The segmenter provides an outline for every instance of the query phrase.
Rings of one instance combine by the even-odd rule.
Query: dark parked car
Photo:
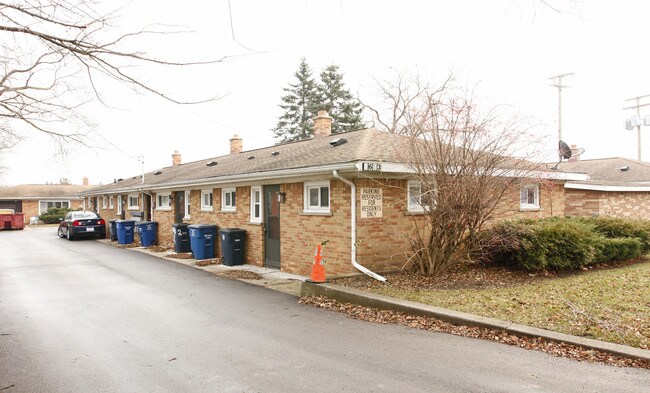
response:
[[[89,237],[106,238],[106,233],[105,220],[99,217],[97,213],[86,211],[72,211],[67,214],[63,221],[60,222],[58,230],[58,236],[70,240],[83,237]]]

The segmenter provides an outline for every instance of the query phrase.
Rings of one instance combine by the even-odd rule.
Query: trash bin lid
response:
[[[217,228],[217,225],[215,224],[191,224],[193,225],[189,225],[188,228],[195,229],[208,229]]]
[[[223,228],[218,231],[221,233],[235,233],[246,232],[244,229],[238,228]]]
[[[141,221],[135,224],[138,225],[136,226],[143,225],[156,224],[157,226],[158,222],[152,221]]]

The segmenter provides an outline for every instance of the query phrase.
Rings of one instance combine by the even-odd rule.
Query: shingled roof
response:
[[[261,175],[284,170],[294,170],[363,161],[399,162],[397,151],[405,151],[397,145],[409,142],[406,138],[373,129],[355,131],[283,144],[222,156],[162,168],[144,174],[144,183],[141,175],[130,177],[117,182],[94,188],[91,194],[141,188],[148,188],[202,179],[217,181],[225,176],[253,174]],[[345,139],[345,143],[334,145],[330,143],[338,139]]]
[[[154,190],[201,183],[212,184],[249,176],[272,179],[282,172],[294,171],[303,175],[311,170],[324,172],[343,167],[353,170],[356,163],[364,162],[405,163],[404,157],[410,150],[407,144],[412,142],[411,138],[373,129],[365,129],[283,144],[166,167],[144,174],[144,183],[141,175],[132,176],[112,183],[97,187],[85,193],[85,195],[96,195],[127,192],[140,189]],[[346,140],[336,145],[335,140]],[[553,174],[558,172],[548,171]]]
[[[25,184],[16,186],[4,188],[0,188],[0,199],[20,199],[24,200],[35,199],[52,199],[56,198],[63,199],[77,199],[79,198],[78,194],[90,190],[96,186],[90,185],[51,184]]]
[[[585,173],[589,176],[589,180],[573,183],[584,184],[622,186],[645,186],[650,185],[650,164],[645,162],[641,161],[618,157],[611,158],[594,159],[571,162],[564,162],[559,165],[558,169],[565,171]]]

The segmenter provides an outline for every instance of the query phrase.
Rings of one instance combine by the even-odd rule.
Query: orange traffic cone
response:
[[[307,280],[307,282],[316,283],[322,283],[326,282],[324,264],[325,264],[325,260],[321,254],[322,252],[322,244],[318,244],[315,252],[314,261],[313,266],[312,264],[311,278]]]

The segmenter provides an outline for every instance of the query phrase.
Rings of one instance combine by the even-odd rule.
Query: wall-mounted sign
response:
[[[383,200],[383,196],[381,188],[360,188],[360,196],[361,218],[382,218]]]
[[[372,171],[381,172],[382,170],[382,164],[380,163],[367,162],[363,162],[362,165],[362,171]]]

